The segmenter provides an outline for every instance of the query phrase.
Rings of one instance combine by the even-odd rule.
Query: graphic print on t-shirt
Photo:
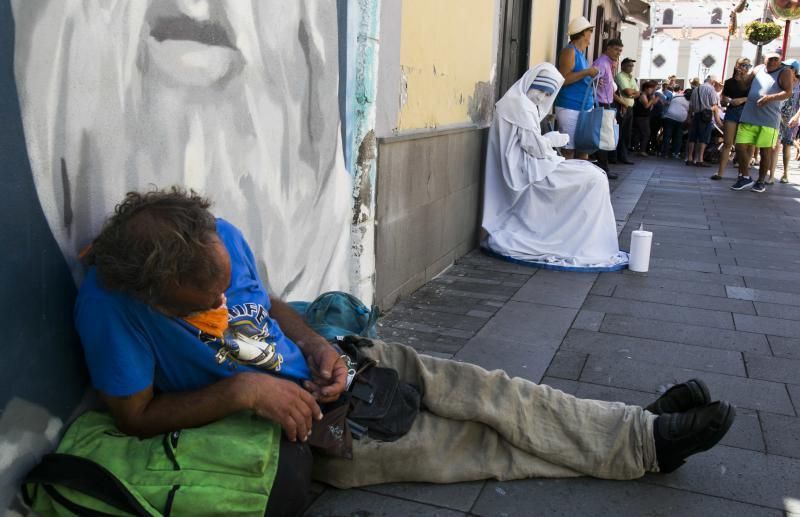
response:
[[[236,363],[250,365],[267,371],[280,372],[284,357],[277,350],[276,343],[270,333],[268,324],[269,318],[268,311],[263,305],[250,302],[228,306],[228,327],[225,331],[223,339],[213,338],[206,340],[207,344],[217,349],[215,357],[218,364],[222,364],[227,361],[231,367],[235,367]]]

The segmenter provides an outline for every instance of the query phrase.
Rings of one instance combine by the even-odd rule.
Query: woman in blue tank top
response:
[[[574,146],[575,131],[579,113],[590,109],[594,100],[591,95],[586,96],[586,92],[591,86],[592,78],[598,74],[598,69],[589,66],[585,55],[594,29],[593,25],[583,17],[578,17],[571,21],[568,28],[570,43],[559,53],[558,70],[564,76],[565,81],[555,101],[555,110],[560,132],[568,134],[570,139],[569,143],[561,150],[568,160],[575,157],[586,160],[589,156],[585,153],[575,153]]]

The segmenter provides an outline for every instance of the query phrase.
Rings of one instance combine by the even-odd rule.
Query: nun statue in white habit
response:
[[[542,268],[579,271],[612,271],[627,267],[628,254],[619,250],[614,213],[611,205],[608,182],[603,170],[584,160],[566,160],[553,149],[567,144],[568,136],[554,131],[542,135],[540,124],[551,108],[564,79],[553,65],[545,63],[531,69],[509,89],[496,105],[495,119],[490,130],[486,167],[483,226],[488,235],[481,245],[500,257]]]

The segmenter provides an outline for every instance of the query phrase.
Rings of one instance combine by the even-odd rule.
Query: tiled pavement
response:
[[[738,408],[738,419],[719,447],[691,459],[685,466],[670,475],[650,475],[630,483],[589,479],[474,482],[454,485],[398,484],[343,491],[323,487],[308,515],[398,516],[417,515],[563,515],[800,516],[800,232],[800,186],[775,184],[764,194],[728,191],[731,181],[711,182],[709,169],[688,168],[675,161],[641,159],[635,167],[624,169],[612,192],[623,248],[627,250],[630,232],[642,223],[654,233],[651,269],[647,274],[622,273],[582,274],[538,270],[507,263],[473,252],[392,309],[380,322],[381,337],[410,344],[422,352],[507,370],[509,374],[548,384],[581,397],[645,404],[667,385],[697,376],[706,380],[714,396],[732,401]]]

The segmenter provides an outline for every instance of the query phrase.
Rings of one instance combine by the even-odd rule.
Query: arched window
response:
[[[663,15],[662,24],[665,25],[672,25],[673,23],[673,18],[674,16],[673,11],[670,7],[664,11]]]
[[[723,13],[721,8],[717,7],[712,10],[711,18],[710,22],[712,25],[721,24],[722,22],[722,15]]]

